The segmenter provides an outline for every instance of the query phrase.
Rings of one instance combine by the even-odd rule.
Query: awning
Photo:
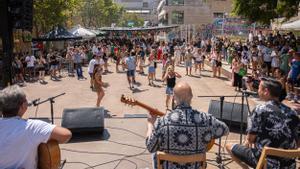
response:
[[[300,31],[300,20],[296,20],[296,21],[289,23],[282,24],[279,28],[279,29],[284,30],[296,30]]]
[[[73,40],[82,39],[82,37],[80,36],[76,36],[66,30],[64,27],[60,26],[55,26],[51,31],[44,35],[39,38],[33,38],[32,41],[58,41]]]
[[[91,38],[96,37],[96,34],[89,30],[82,27],[81,25],[78,25],[69,30],[69,32],[76,36],[80,36],[84,38]]]

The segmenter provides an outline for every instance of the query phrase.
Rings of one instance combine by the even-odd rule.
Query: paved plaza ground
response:
[[[136,79],[139,85],[133,91],[129,89],[125,73],[115,73],[114,63],[108,68],[113,72],[103,76],[103,80],[106,84],[105,95],[101,104],[107,111],[109,118],[105,118],[105,131],[103,135],[86,135],[74,136],[70,143],[61,145],[62,158],[67,160],[64,169],[77,169],[88,168],[88,165],[93,166],[98,169],[135,169],[133,168],[141,169],[152,168],[151,156],[145,148],[145,138],[147,126],[147,118],[123,118],[127,114],[148,114],[145,110],[138,107],[127,106],[120,102],[121,94],[125,94],[165,112],[165,86],[160,82],[156,82],[157,87],[148,86],[147,76],[137,75]],[[71,77],[65,76],[59,81],[52,81],[47,77],[48,84],[44,85],[37,82],[33,83],[28,83],[23,88],[27,95],[29,101],[38,98],[42,100],[65,92],[66,94],[55,99],[54,110],[56,124],[60,125],[63,109],[70,108],[95,107],[97,95],[89,87],[89,78],[86,80],[79,80],[75,77]],[[185,69],[177,66],[176,71],[183,76],[179,81],[186,81],[191,85],[194,97],[192,103],[192,108],[207,112],[208,110],[210,99],[219,99],[217,98],[201,98],[196,96],[225,95],[236,95],[234,88],[230,86],[230,81],[224,77],[220,78],[211,78],[212,73],[209,71],[202,72],[202,76],[196,75],[192,77],[185,75]],[[50,104],[47,102],[36,107],[30,107],[27,112],[26,117],[50,118]],[[239,136],[238,132],[231,132],[227,139],[222,138],[222,146],[226,142],[230,142],[239,143]],[[217,149],[216,145],[208,153],[207,157],[208,161],[215,160]],[[240,99],[229,98],[225,98],[225,101],[240,103]],[[156,77],[161,80],[160,64]],[[239,168],[233,163],[227,166],[230,168]],[[250,99],[251,108],[255,105],[255,101]],[[84,75],[88,78],[86,66],[84,69]],[[207,168],[217,168],[209,164]],[[205,67],[206,71],[211,68]]]

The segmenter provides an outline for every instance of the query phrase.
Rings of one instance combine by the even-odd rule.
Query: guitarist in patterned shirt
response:
[[[221,122],[211,115],[207,113],[203,113],[193,109],[190,105],[193,96],[191,88],[186,82],[179,82],[174,89],[174,97],[176,108],[166,113],[166,115],[158,119],[153,114],[148,120],[148,128],[146,141],[146,145],[149,152],[154,153],[154,168],[157,168],[155,152],[160,151],[177,155],[188,155],[206,153],[208,143],[212,140],[229,134],[229,130],[225,123]],[[187,163],[182,165],[180,164],[168,162],[163,162],[164,169],[192,169],[199,168],[201,164],[199,163]]]

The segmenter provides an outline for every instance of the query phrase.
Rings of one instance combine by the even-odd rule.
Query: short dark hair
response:
[[[263,82],[262,85],[263,87],[268,89],[270,93],[271,96],[276,98],[280,98],[282,94],[282,87],[281,83],[277,80],[273,78],[269,78],[263,77],[265,78],[261,78],[261,82]]]

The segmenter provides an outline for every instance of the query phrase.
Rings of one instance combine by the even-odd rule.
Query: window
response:
[[[184,5],[184,0],[166,0],[168,1],[168,5]]]
[[[148,2],[143,2],[143,6],[144,8],[148,8],[149,6]]]
[[[214,12],[216,13],[213,13],[214,18],[223,18],[224,13],[218,12]]]
[[[182,11],[173,11],[172,14],[171,18],[172,22],[172,24],[184,24],[184,12]]]

